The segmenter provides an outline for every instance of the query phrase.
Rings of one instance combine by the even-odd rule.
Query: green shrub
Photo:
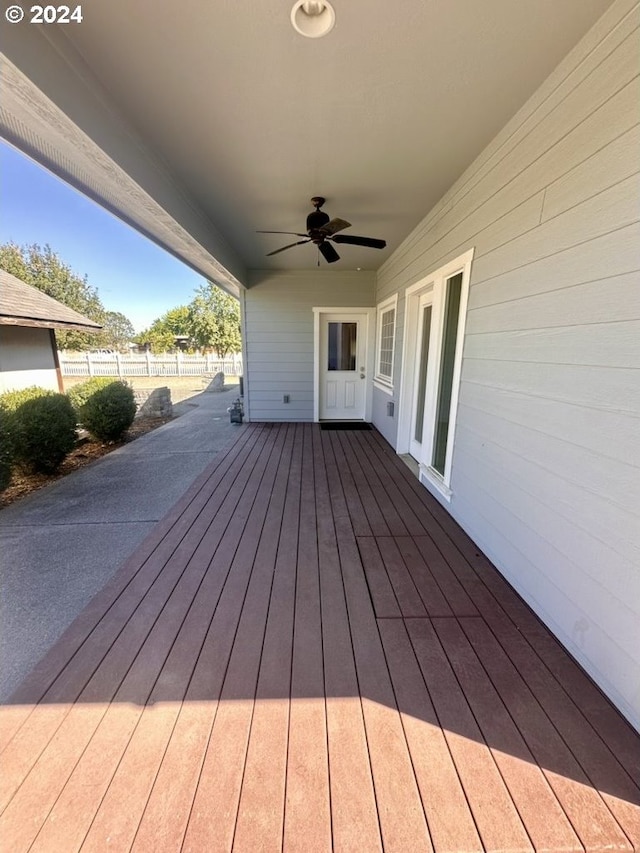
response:
[[[87,430],[98,439],[108,441],[114,441],[120,438],[133,422],[137,408],[134,398],[133,390],[123,382],[112,381],[107,386],[100,388],[90,395],[80,410],[80,421]]]
[[[0,405],[0,491],[2,491],[9,485],[11,478],[11,469],[13,462],[13,445],[11,440],[10,425],[10,415],[6,408]]]
[[[76,439],[76,415],[68,398],[63,394],[51,392],[44,392],[21,403],[10,415],[10,425],[11,442],[15,460],[27,469],[38,472],[49,473],[55,471],[68,453],[73,449]]]
[[[76,412],[79,420],[81,408],[94,393],[99,390],[106,387],[114,382],[113,378],[107,377],[93,377],[86,381],[72,387],[66,392]]]
[[[1,425],[0,430],[0,490],[6,488],[10,480],[12,467],[16,461],[15,437],[16,429],[16,412],[25,402],[47,394],[47,390],[37,386],[31,386],[24,389],[3,392],[0,396]]]
[[[46,389],[36,386],[31,386],[24,389],[3,392],[0,396],[0,405],[10,414],[15,412],[21,405],[29,400],[52,393]]]

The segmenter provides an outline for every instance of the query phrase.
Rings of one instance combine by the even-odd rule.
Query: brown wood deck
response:
[[[376,432],[323,432],[315,425],[258,425],[244,427],[232,449],[218,457],[62,637],[2,711],[0,846],[7,851],[294,851],[555,851],[640,850],[640,739]]]

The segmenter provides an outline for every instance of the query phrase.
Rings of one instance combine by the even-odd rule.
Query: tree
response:
[[[175,348],[175,340],[176,336],[191,338],[189,314],[189,308],[185,306],[180,306],[168,311],[163,315],[155,320],[150,327],[138,335],[135,340],[142,345],[149,345],[152,352],[157,353],[167,352]]]
[[[103,336],[107,338],[109,348],[125,351],[128,349],[128,344],[135,338],[135,330],[132,324],[124,314],[118,312],[106,311],[103,323]]]
[[[186,338],[190,346],[205,350],[214,350],[219,358],[223,358],[230,352],[238,352],[241,347],[239,302],[212,283],[207,283],[196,290],[195,297],[190,304],[172,309],[154,321],[150,327],[136,337],[137,343],[149,345],[154,354],[174,349],[176,337]]]
[[[21,247],[12,242],[0,246],[0,268],[14,275],[26,283],[37,288],[63,304],[77,311],[86,317],[101,325],[108,323],[108,314],[99,297],[97,289],[89,284],[86,276],[81,277],[74,273],[70,266],[62,261],[47,243],[43,248],[36,244],[26,245]],[[110,342],[109,332],[104,331],[98,333],[56,330],[56,341],[60,349],[85,350],[114,345]],[[128,323],[130,322],[122,315],[117,315]]]
[[[86,278],[79,277],[55,254],[48,244],[42,248],[37,244],[27,245],[20,247],[13,243],[8,243],[0,247],[0,267],[30,285],[35,287],[60,302],[102,325],[105,312],[96,290],[89,285]],[[56,330],[56,341],[60,349],[89,349],[102,345],[101,333],[86,333],[75,331]]]
[[[204,350],[212,348],[221,359],[231,352],[238,352],[241,348],[240,311],[238,300],[211,282],[197,289],[195,299],[188,305],[191,336],[196,346]]]

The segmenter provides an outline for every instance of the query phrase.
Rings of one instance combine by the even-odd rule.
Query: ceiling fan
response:
[[[385,248],[386,240],[350,235],[344,235],[336,233],[352,226],[346,220],[338,218],[331,219],[321,208],[325,202],[324,197],[314,197],[310,200],[316,210],[307,216],[307,233],[278,231],[257,231],[257,233],[278,234],[287,234],[307,238],[287,245],[267,254],[267,256],[272,256],[295,246],[311,242],[317,246],[319,251],[328,263],[336,262],[340,257],[331,242],[381,249]]]

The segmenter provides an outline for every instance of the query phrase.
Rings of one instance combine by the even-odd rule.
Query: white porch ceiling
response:
[[[248,268],[314,268],[317,256],[313,245],[300,246],[268,259],[264,254],[294,240],[282,235],[258,235],[256,229],[303,231],[311,195],[326,196],[326,212],[353,222],[348,233],[385,238],[388,245],[384,251],[339,245],[340,269],[376,269],[409,233],[610,4],[610,0],[482,0],[333,0],[337,25],[327,37],[313,41],[296,34],[288,19],[293,0],[183,0],[173,3],[150,0],[95,0],[83,4],[84,21],[63,29],[136,136],[162,162],[191,205],[205,215]]]

